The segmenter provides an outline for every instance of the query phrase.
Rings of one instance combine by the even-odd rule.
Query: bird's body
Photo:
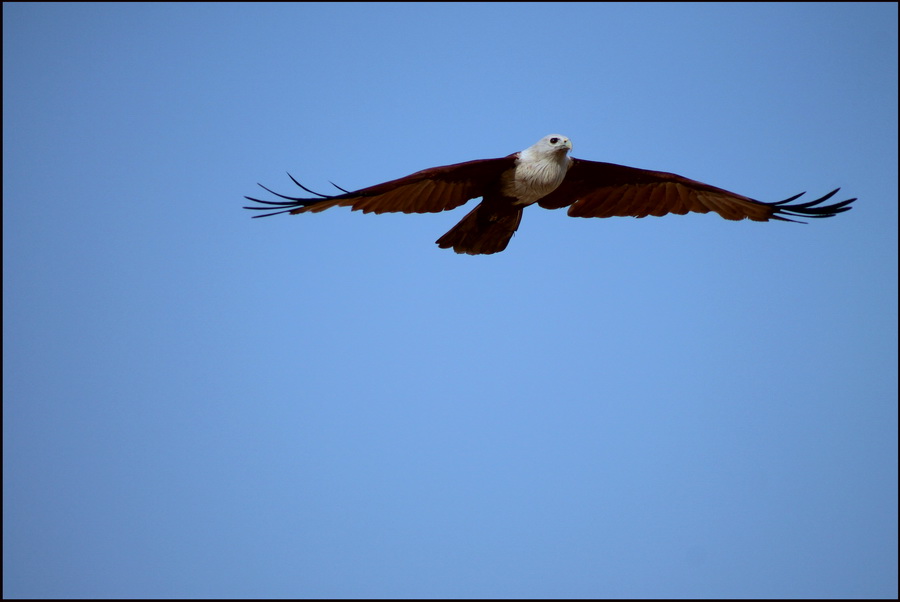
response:
[[[569,206],[568,214],[573,217],[654,216],[713,211],[730,220],[750,219],[756,221],[780,220],[793,221],[790,217],[829,217],[849,209],[853,199],[821,207],[837,190],[813,201],[791,204],[801,194],[776,203],[762,202],[673,174],[570,158],[571,142],[564,136],[551,134],[525,150],[502,158],[479,160],[422,170],[411,175],[356,191],[330,196],[313,193],[291,178],[300,188],[320,198],[288,197],[266,189],[286,201],[267,201],[244,197],[265,206],[245,208],[254,210],[279,209],[259,217],[287,212],[293,214],[321,211],[334,206],[349,206],[354,210],[379,213],[388,212],[423,213],[453,209],[473,198],[482,198],[481,202],[455,226],[436,242],[442,248],[453,248],[457,253],[490,254],[504,250],[519,225],[524,208],[535,203],[548,210]]]
[[[515,166],[501,174],[501,194],[513,200],[513,204],[525,206],[532,204],[552,192],[563,182],[572,160],[567,154],[572,148],[571,142],[563,136],[549,135],[528,149],[516,154]]]
[[[504,250],[520,223],[524,208],[551,193],[563,182],[572,160],[566,154],[573,147],[566,137],[550,135],[528,149],[513,155],[513,164],[500,173],[498,191],[486,190],[481,202],[451,230],[436,241],[440,248],[452,248],[459,253],[476,254],[491,254]]]

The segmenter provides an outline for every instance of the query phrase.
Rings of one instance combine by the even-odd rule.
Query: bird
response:
[[[475,198],[482,199],[462,220],[436,241],[438,247],[469,255],[494,254],[504,250],[518,228],[525,208],[534,204],[546,209],[568,208],[568,215],[574,217],[663,216],[668,214],[707,213],[711,211],[728,220],[778,221],[799,222],[798,218],[827,218],[848,210],[856,198],[823,205],[838,192],[839,188],[815,200],[794,203],[803,193],[775,202],[764,202],[675,174],[570,157],[573,144],[567,136],[551,133],[524,150],[503,157],[477,160],[425,169],[403,177],[350,192],[334,184],[341,194],[327,195],[317,193],[304,186],[288,173],[294,184],[313,197],[292,197],[275,192],[259,183],[259,187],[284,200],[263,200],[248,196],[243,197],[259,205],[243,208],[270,212],[256,217],[266,217],[283,213],[297,214],[322,211],[337,206],[378,214],[387,212],[432,213],[454,209]]]

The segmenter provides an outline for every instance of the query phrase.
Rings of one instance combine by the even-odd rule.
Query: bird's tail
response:
[[[472,255],[497,253],[505,249],[520,223],[523,210],[522,206],[505,205],[497,208],[489,207],[482,203],[477,206],[456,225],[435,242],[441,248],[452,248],[457,253],[463,253]]]

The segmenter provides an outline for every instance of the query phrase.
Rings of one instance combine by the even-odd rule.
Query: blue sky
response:
[[[3,3],[3,545],[5,597],[897,597],[897,4],[61,4]],[[766,201],[831,191],[860,199],[851,212],[809,224],[728,222],[712,215],[577,220],[532,206],[505,252],[471,258],[440,249],[433,243],[469,210],[423,215],[364,215],[346,210],[251,220],[242,196],[260,194],[256,182],[293,194],[287,171],[315,190],[360,188],[432,166],[515,153],[551,132],[571,137],[576,157],[673,172]]]

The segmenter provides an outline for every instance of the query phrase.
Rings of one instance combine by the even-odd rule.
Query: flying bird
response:
[[[436,241],[437,246],[472,255],[497,253],[504,250],[518,227],[525,207],[536,203],[547,210],[567,207],[571,217],[662,216],[667,214],[706,213],[712,211],[729,220],[780,221],[797,222],[793,218],[825,218],[849,210],[855,198],[825,205],[840,189],[835,190],[816,200],[794,203],[804,192],[779,202],[763,202],[674,174],[568,157],[573,143],[564,135],[550,134],[525,150],[500,158],[484,159],[426,169],[404,177],[354,191],[348,191],[335,185],[342,194],[324,195],[311,191],[288,174],[295,185],[316,198],[291,197],[279,194],[260,184],[263,189],[285,200],[270,201],[244,197],[261,205],[244,208],[271,211],[258,217],[287,213],[294,214],[322,211],[339,205],[369,213],[431,213],[453,209],[475,198],[483,199],[460,222]]]

